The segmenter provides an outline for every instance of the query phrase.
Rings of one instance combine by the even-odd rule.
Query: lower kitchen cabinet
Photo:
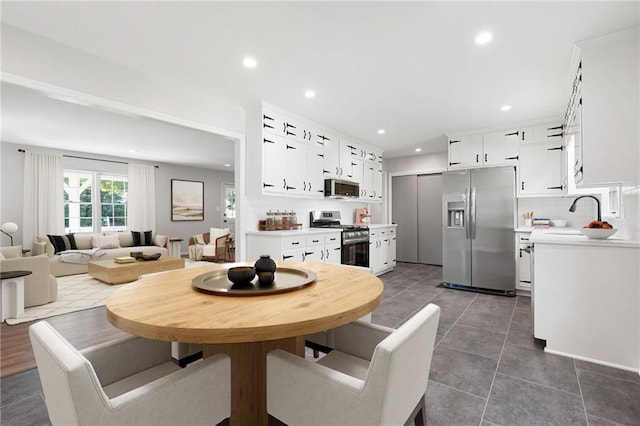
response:
[[[369,259],[370,268],[373,274],[379,275],[392,270],[396,264],[396,225],[385,227],[370,226]]]
[[[324,231],[256,231],[247,233],[247,260],[257,260],[261,254],[268,254],[277,261],[319,262],[341,264],[341,231]]]
[[[530,292],[532,283],[531,264],[531,250],[533,245],[529,240],[531,232],[515,232],[516,244],[515,243],[516,250],[516,267],[517,271],[516,276],[516,290]]]

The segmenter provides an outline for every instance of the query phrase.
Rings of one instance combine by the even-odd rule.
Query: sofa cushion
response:
[[[107,249],[120,248],[118,236],[116,235],[95,235],[91,237],[92,247],[93,248]]]
[[[154,245],[153,240],[152,231],[147,231],[141,232],[135,231],[131,231],[133,239],[133,246],[149,246]]]
[[[92,249],[92,236],[104,235],[100,233],[74,233],[74,237],[76,242],[77,249],[81,250],[85,250]]]
[[[118,233],[109,234],[105,233],[105,235],[117,235],[119,242],[120,247],[133,247],[134,245],[133,237],[131,233],[129,232],[116,232]]]
[[[54,254],[64,251],[69,250],[73,250],[77,249],[76,242],[74,236],[75,235],[71,233],[66,235],[47,235],[50,241],[54,248]]]

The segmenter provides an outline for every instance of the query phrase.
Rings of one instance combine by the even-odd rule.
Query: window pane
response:
[[[79,201],[86,202],[91,202],[92,200],[92,195],[91,186],[89,185],[88,187],[83,190],[80,194]]]

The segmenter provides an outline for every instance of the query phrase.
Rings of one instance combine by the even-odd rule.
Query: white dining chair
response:
[[[145,339],[133,336],[123,338],[78,351],[45,320],[30,326],[29,331],[49,417],[53,425],[179,425],[217,424],[230,416],[230,359],[225,355],[217,355],[181,368],[171,359],[171,343]]]
[[[333,329],[333,350],[317,362],[309,361],[282,350],[274,350],[267,355],[267,405],[269,414],[290,426],[308,425],[400,425],[415,422],[416,426],[426,424],[425,397],[440,311],[438,306],[429,304],[396,329],[358,321]]]

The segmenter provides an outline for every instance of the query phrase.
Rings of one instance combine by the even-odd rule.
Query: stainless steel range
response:
[[[342,229],[342,259],[341,263],[347,265],[369,267],[369,230],[367,226],[349,225],[343,225],[340,223],[341,219],[341,215],[339,211],[317,211],[310,211],[310,227],[319,228],[335,228]]]

